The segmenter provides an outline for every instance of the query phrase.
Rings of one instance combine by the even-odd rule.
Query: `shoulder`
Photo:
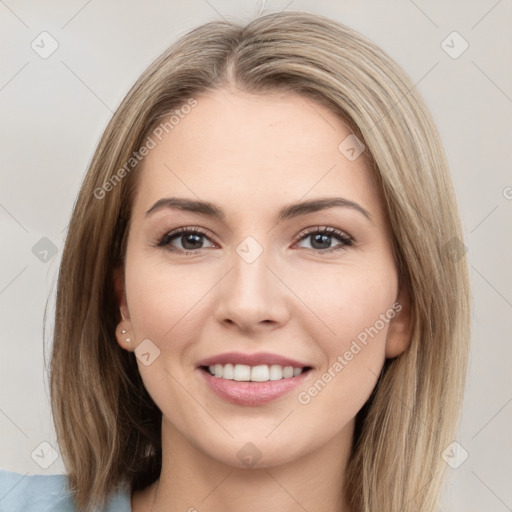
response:
[[[21,474],[0,469],[0,511],[3,512],[35,512],[51,510],[59,511],[74,511],[74,510],[67,487],[67,480],[65,475],[39,475]]]
[[[66,475],[38,475],[22,474],[0,469],[0,512],[77,512],[69,490]],[[105,512],[131,512],[130,493],[127,486],[119,489],[117,493],[112,494],[106,504]]]

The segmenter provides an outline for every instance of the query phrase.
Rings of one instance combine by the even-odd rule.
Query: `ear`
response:
[[[119,309],[121,317],[123,321],[129,321],[130,319],[126,298],[124,279],[124,269],[121,267],[116,267],[113,272],[113,277],[115,294],[119,305]]]
[[[134,338],[130,316],[126,298],[124,279],[124,271],[122,267],[118,267],[114,269],[113,277],[115,294],[118,302],[121,319],[116,328],[116,337],[119,344],[122,348],[131,351],[133,350]]]
[[[405,287],[402,286],[395,302],[392,307],[395,314],[390,321],[387,335],[385,352],[386,358],[395,358],[404,352],[409,346],[411,341],[413,320],[411,303],[409,294]]]

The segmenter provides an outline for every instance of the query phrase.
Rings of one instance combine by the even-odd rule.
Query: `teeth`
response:
[[[256,366],[251,368],[251,381],[261,382],[268,381],[269,379],[269,369],[267,365],[259,365],[261,366]]]
[[[229,380],[259,382],[274,381],[294,377],[300,375],[304,369],[301,368],[295,368],[291,366],[287,366],[283,367],[279,365],[264,365],[252,366],[241,364],[228,364],[224,365],[218,364],[208,366],[210,373],[217,378],[223,378]]]
[[[283,377],[283,371],[281,366],[279,365],[271,365],[270,367],[269,376],[270,380],[274,381],[275,380],[281,380]]]
[[[222,378],[230,380],[233,380],[234,378],[234,366],[231,364],[226,364],[225,366],[224,364]]]
[[[293,367],[289,366],[287,366],[283,368],[283,378],[289,378],[293,377]]]
[[[251,375],[251,367],[246,365],[236,364],[234,367],[234,373],[233,373],[235,382],[236,381],[250,381]],[[216,372],[216,377],[217,375],[217,370]]]

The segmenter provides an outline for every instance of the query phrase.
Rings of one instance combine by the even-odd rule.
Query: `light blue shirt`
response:
[[[0,512],[76,512],[76,508],[71,498],[71,494],[67,486],[67,475],[25,475],[0,469]],[[113,492],[106,501],[103,512],[132,512],[130,487],[126,482],[125,486],[120,486],[117,492]]]

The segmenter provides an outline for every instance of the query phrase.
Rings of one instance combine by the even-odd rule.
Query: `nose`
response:
[[[253,333],[275,329],[285,324],[289,319],[291,308],[290,294],[278,272],[265,251],[254,261],[248,262],[234,252],[231,269],[222,281],[218,291],[215,315],[217,321],[230,328],[235,328],[241,331]]]

